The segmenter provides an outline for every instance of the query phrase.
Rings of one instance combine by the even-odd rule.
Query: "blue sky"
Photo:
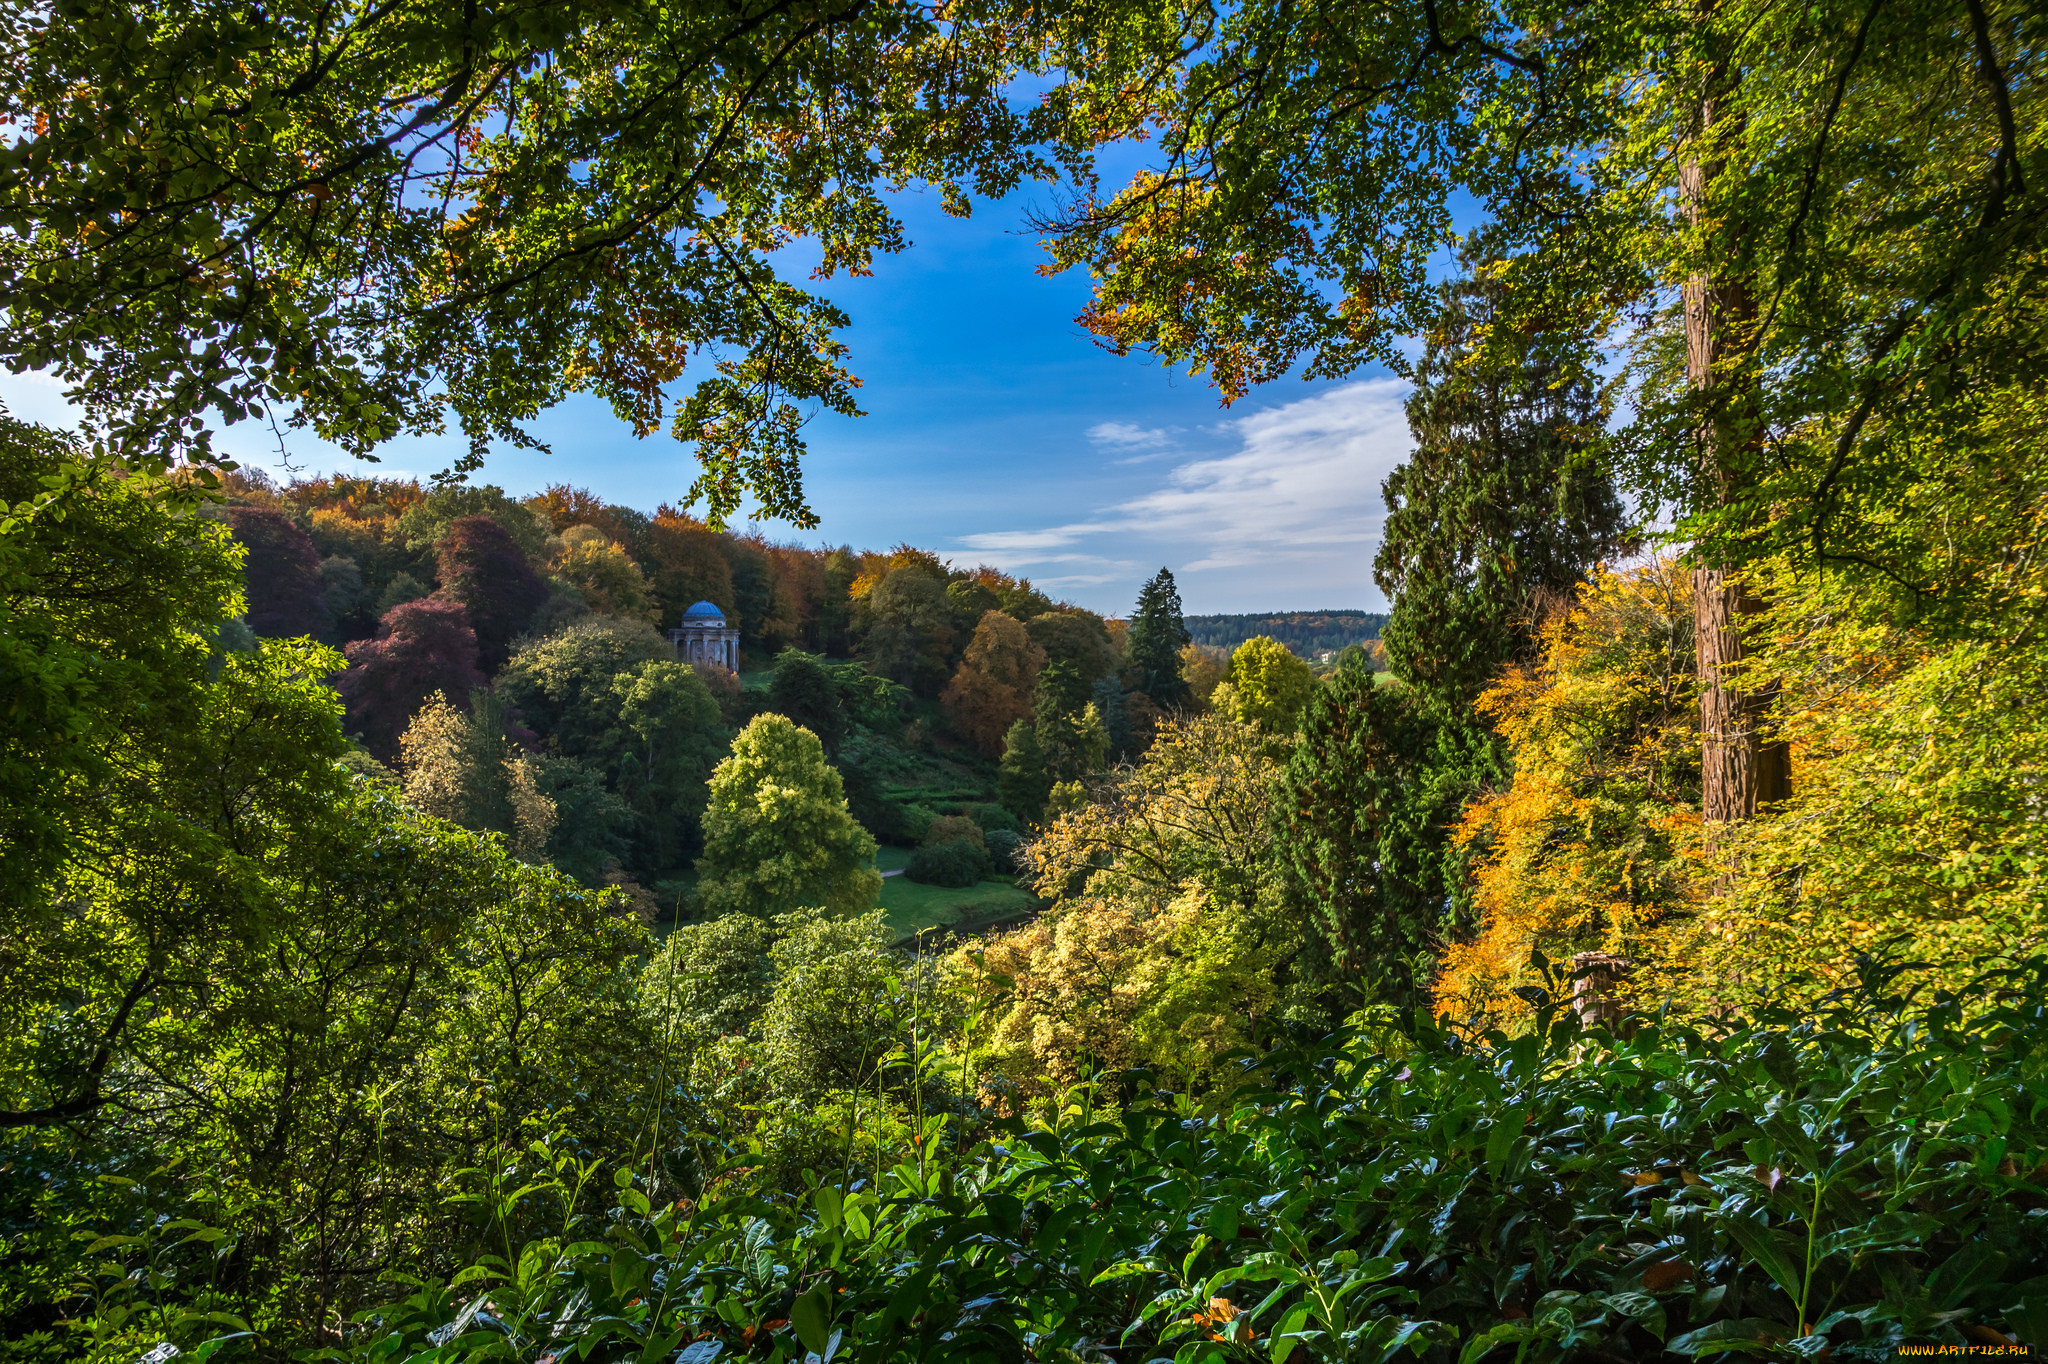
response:
[[[1110,355],[1073,321],[1088,295],[1085,275],[1039,276],[1044,255],[1024,219],[1046,194],[1041,188],[984,204],[965,222],[940,213],[936,192],[898,195],[912,247],[878,261],[874,276],[814,285],[849,312],[853,370],[863,378],[861,419],[822,414],[808,426],[807,493],[823,524],[809,533],[766,522],[771,537],[879,548],[907,540],[965,565],[984,562],[1027,575],[1056,595],[1109,614],[1127,613],[1140,583],[1163,565],[1173,569],[1190,613],[1384,606],[1369,573],[1383,511],[1379,483],[1409,448],[1398,383],[1379,371],[1334,384],[1280,380],[1225,411],[1206,382],[1142,358]],[[642,510],[682,498],[696,472],[688,450],[663,434],[637,441],[601,401],[575,397],[534,426],[552,454],[499,450],[475,477],[520,494],[565,481]],[[61,424],[65,414],[56,386],[35,376],[0,376],[0,396],[18,416]],[[382,471],[427,475],[449,464],[459,447],[455,441],[398,441],[383,449]],[[289,447],[299,469],[373,471],[304,436]],[[277,454],[245,427],[226,433],[221,445],[239,459],[276,470]]]

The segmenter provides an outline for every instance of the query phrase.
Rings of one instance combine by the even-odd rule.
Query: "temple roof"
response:
[[[682,620],[684,624],[694,624],[707,625],[715,623],[722,626],[724,622],[724,612],[715,604],[708,601],[699,601],[687,609],[683,614]]]

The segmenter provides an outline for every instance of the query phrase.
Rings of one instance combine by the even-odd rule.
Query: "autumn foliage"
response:
[[[413,716],[438,694],[462,699],[486,680],[477,665],[477,638],[463,606],[447,601],[421,600],[398,605],[384,615],[376,638],[350,644],[345,652],[350,666],[336,682],[346,706],[348,725],[379,758],[389,761],[397,756],[399,737]]]
[[[1034,690],[1047,655],[1031,638],[1024,625],[999,610],[984,613],[965,651],[962,661],[940,699],[950,722],[986,756],[997,757],[1003,752],[1005,734],[1013,723],[1032,715]]]
[[[1593,952],[1646,962],[1654,931],[1699,901],[1698,735],[1690,629],[1691,575],[1674,561],[1659,559],[1635,570],[1598,572],[1569,609],[1541,629],[1541,661],[1532,673],[1510,675],[1481,697],[1480,709],[1496,723],[1513,757],[1512,784],[1471,804],[1455,835],[1476,857],[1474,879],[1481,926],[1475,939],[1446,944],[1435,990],[1439,1008],[1462,1019],[1503,1021],[1523,1017],[1529,1005],[1515,990],[1541,983],[1530,960],[1535,949],[1558,961]]]

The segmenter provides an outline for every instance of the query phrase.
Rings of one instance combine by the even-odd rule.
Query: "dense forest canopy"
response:
[[[173,1360],[1106,1364],[1890,1357],[2048,1348],[2048,724],[2048,326],[2043,326],[2043,15],[2004,0],[1768,5],[1015,6],[139,5],[0,3],[8,144],[0,158],[0,355],[62,378],[82,417],[74,432],[0,419],[0,1360],[167,1364]],[[829,277],[902,245],[882,189],[931,182],[958,212],[1031,176],[1064,180],[1052,262],[1091,270],[1089,329],[1210,374],[1227,400],[1286,372],[1335,377],[1376,359],[1406,375],[1412,455],[1384,484],[1383,619],[1329,612],[1211,643],[1162,568],[1119,620],[917,547],[809,549],[721,525],[746,496],[800,526],[805,405],[853,410],[838,310],[774,273],[779,250],[808,239]],[[565,483],[521,496],[462,476],[551,402],[580,389],[693,444],[701,472],[684,507],[622,508]],[[454,420],[471,456],[441,479],[254,478],[211,452],[214,421],[304,425],[356,452]],[[1094,182],[1092,153],[1133,139],[1157,159],[1120,190]],[[677,647],[688,621],[738,638],[737,670]],[[1313,635],[1337,624],[1377,636],[1312,666]]]

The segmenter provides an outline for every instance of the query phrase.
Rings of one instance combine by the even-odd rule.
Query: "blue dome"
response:
[[[710,618],[723,621],[724,614],[721,608],[708,601],[699,601],[687,609],[682,615],[685,622]]]

